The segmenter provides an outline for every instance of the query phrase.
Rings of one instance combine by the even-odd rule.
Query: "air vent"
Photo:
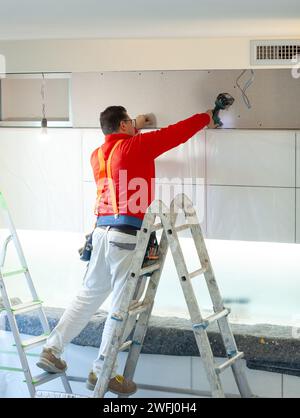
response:
[[[251,65],[282,65],[291,64],[295,62],[295,58],[300,57],[300,40],[264,40],[259,41],[251,41]]]

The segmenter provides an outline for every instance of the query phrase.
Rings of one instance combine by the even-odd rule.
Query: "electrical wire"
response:
[[[239,81],[248,70],[246,69],[247,70],[243,70],[241,74],[238,77],[236,81],[236,84],[240,91],[241,91],[243,100],[245,104],[248,108],[249,109],[252,107],[251,104],[250,100],[247,95],[246,92],[246,91],[250,86],[253,82],[255,78],[254,70],[251,69],[251,76],[245,84],[243,88],[240,86]]]

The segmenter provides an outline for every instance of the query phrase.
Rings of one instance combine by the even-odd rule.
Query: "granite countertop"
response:
[[[231,324],[239,351],[244,351],[245,359],[249,368],[300,376],[300,338],[293,338],[293,327],[263,324],[251,325]],[[152,316],[149,325],[141,353],[152,354],[186,356],[200,356],[195,340],[190,321],[182,318]],[[72,342],[77,345],[99,347],[107,312],[98,311],[91,319],[86,327]],[[31,335],[39,335],[43,333],[37,314],[24,314],[17,316],[17,320],[20,332]],[[211,342],[214,355],[218,357],[224,357],[225,353],[223,344],[216,324],[212,324],[208,329],[209,338]],[[59,308],[44,308],[52,329],[56,325],[64,310]],[[6,320],[6,330],[11,330]]]

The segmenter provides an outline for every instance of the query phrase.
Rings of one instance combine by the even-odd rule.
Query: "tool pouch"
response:
[[[92,249],[92,237],[93,233],[89,233],[91,234],[86,235],[86,240],[84,246],[78,250],[78,251],[80,255],[80,259],[85,262],[90,261]]]

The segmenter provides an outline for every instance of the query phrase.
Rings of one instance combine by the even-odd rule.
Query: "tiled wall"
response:
[[[300,228],[296,218],[300,216],[298,195],[300,174],[299,153],[299,144],[300,136],[293,131],[222,130],[206,130],[207,194],[207,223],[208,238],[263,241],[288,242],[296,242],[296,231]],[[296,159],[296,141],[298,146]]]
[[[184,191],[192,198],[204,231],[208,238],[242,240],[285,242],[289,243],[300,242],[300,132],[295,131],[243,130],[226,130],[204,130],[189,141],[161,156],[156,161],[156,182],[157,196],[169,204],[173,193],[168,185],[172,184],[174,194]],[[93,227],[94,221],[93,211],[96,192],[90,161],[91,152],[105,141],[100,129],[58,129],[50,130],[48,140],[43,142],[38,139],[36,129],[1,128],[0,133],[0,187],[7,199],[18,228],[62,231],[87,232]]]

